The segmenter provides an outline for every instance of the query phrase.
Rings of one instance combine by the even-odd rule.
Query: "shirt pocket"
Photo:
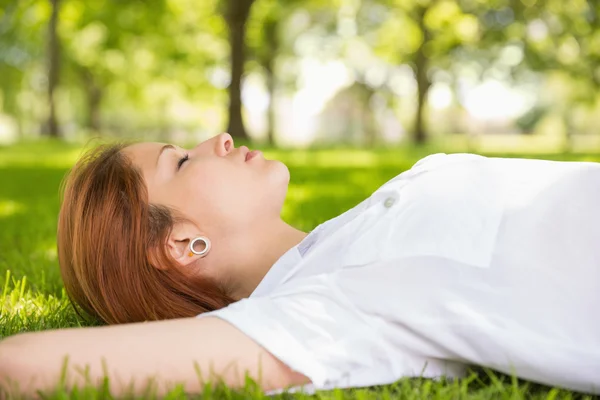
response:
[[[367,231],[357,232],[343,256],[345,265],[365,264],[402,258],[426,256],[447,258],[469,265],[486,268],[490,264],[503,211],[503,202],[498,182],[485,164],[484,158],[470,158],[464,162],[450,164],[413,177],[401,186],[391,185],[390,189],[380,193],[362,217],[377,219]]]

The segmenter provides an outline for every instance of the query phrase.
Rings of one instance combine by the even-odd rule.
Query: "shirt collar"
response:
[[[272,291],[273,287],[281,282],[286,274],[290,271],[291,268],[301,261],[303,257],[316,241],[318,237],[319,226],[310,232],[308,234],[302,241],[288,250],[275,262],[249,297],[255,297],[262,296]]]

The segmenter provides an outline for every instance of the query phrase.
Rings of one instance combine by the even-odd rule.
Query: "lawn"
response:
[[[46,142],[26,143],[0,148],[0,287],[3,293],[0,302],[0,339],[20,332],[80,326],[84,325],[70,307],[62,286],[55,249],[57,216],[60,202],[59,192],[60,182],[81,151],[79,146],[50,141]],[[302,230],[309,231],[319,224],[347,210],[368,196],[384,182],[410,167],[422,156],[439,150],[433,148],[413,149],[405,147],[372,150],[328,149],[305,151],[264,149],[265,157],[279,159],[288,165],[291,175],[289,192],[282,214],[284,220]],[[358,389],[323,391],[311,396],[300,394],[281,394],[274,398],[375,399],[402,398],[470,399],[509,398],[580,398],[579,394],[515,379],[509,376],[482,369],[474,368],[468,378],[454,381],[419,379],[401,379],[392,385]],[[201,398],[256,398],[265,397],[250,383],[246,389],[234,392],[220,385],[197,396]],[[68,394],[58,391],[47,398],[111,398],[106,387]],[[541,158],[600,161],[600,155],[534,155]],[[186,394],[175,388],[168,398],[185,398]]]

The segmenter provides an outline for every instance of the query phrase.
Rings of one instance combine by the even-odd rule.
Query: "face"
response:
[[[261,153],[256,154],[247,161],[246,156],[249,151],[245,146],[235,148],[233,140],[229,134],[223,133],[201,143],[189,150],[163,143],[140,143],[129,146],[123,151],[142,172],[148,191],[150,203],[164,205],[177,210],[199,227],[202,234],[207,235],[210,239],[252,235],[265,219],[279,218],[286,194],[290,176],[287,167],[279,161],[265,159]]]

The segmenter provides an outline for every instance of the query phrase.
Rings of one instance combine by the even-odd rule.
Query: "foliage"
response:
[[[456,122],[464,111],[464,81],[495,79],[509,86],[534,87],[536,103],[523,112],[526,122],[511,120],[512,127],[533,133],[548,115],[557,114],[565,132],[596,132],[600,68],[600,5],[597,0],[342,0],[327,2],[316,0],[204,0],[147,0],[91,2],[80,0],[60,0],[59,23],[61,74],[55,98],[58,119],[67,140],[92,132],[123,137],[150,137],[168,141],[174,138],[209,136],[223,129],[235,110],[236,129],[243,130],[241,114],[249,121],[248,110],[257,97],[244,98],[245,111],[240,113],[240,91],[251,86],[246,76],[261,77],[268,106],[264,106],[265,128],[272,143],[278,131],[286,131],[287,112],[273,106],[277,103],[294,105],[308,78],[319,82],[319,76],[303,77],[302,70],[315,63],[341,62],[349,75],[346,88],[356,83],[370,90],[363,108],[374,115],[380,107],[390,111],[421,143],[434,135],[434,125],[447,127],[442,131],[468,130]],[[48,31],[52,7],[48,0],[0,0],[0,134],[14,125],[21,137],[35,137],[50,108],[47,98],[49,64]],[[440,84],[452,91],[447,116],[443,118],[431,111],[430,93]],[[366,142],[374,146],[384,134],[365,131]],[[248,48],[246,62],[239,53]],[[547,110],[547,115],[536,114],[535,110]],[[243,13],[241,21],[230,18]]]

